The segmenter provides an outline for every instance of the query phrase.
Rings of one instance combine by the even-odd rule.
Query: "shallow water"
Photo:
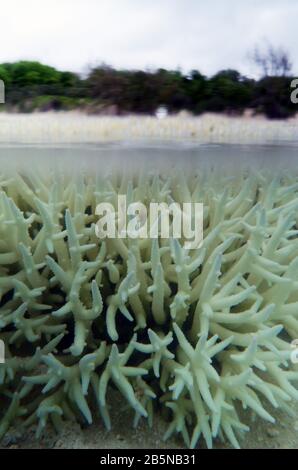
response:
[[[247,168],[256,169],[265,168],[281,170],[297,168],[298,164],[298,143],[278,144],[200,144],[194,142],[160,141],[124,141],[120,142],[95,144],[35,145],[18,144],[0,145],[0,163],[2,168],[21,169],[29,169],[41,164],[44,169],[54,167],[61,162],[67,168],[93,168],[102,165],[106,168],[127,170],[145,166],[154,169],[166,170],[180,165],[185,169],[191,169],[198,166],[203,167],[224,168],[234,172],[239,168]]]
[[[0,172],[7,167],[13,171],[24,169],[33,172],[39,167],[45,174],[48,168],[54,168],[61,163],[64,168],[76,169],[87,168],[91,170],[96,167],[127,170],[145,167],[164,170],[170,174],[171,167],[176,166],[190,170],[198,166],[229,170],[234,174],[244,166],[252,169],[267,168],[275,171],[298,168],[298,145],[260,144],[245,145],[233,144],[199,144],[191,142],[159,141],[122,141],[124,142],[98,144],[48,145],[0,145]],[[296,447],[297,442],[291,420],[281,415],[280,420],[283,424],[279,429],[274,440],[266,432],[268,424],[259,425],[258,421],[253,424],[253,431],[245,441],[243,446],[252,447],[283,447]],[[83,434],[74,427],[74,434],[63,442],[64,447],[75,442],[77,447],[83,446]],[[101,445],[106,431],[98,427],[100,434],[94,434],[97,445]],[[118,436],[119,429],[129,429],[128,445],[133,439],[130,428],[122,426],[118,420],[116,426]],[[140,434],[143,442],[148,442],[148,432],[153,433],[148,430]],[[162,441],[162,434],[157,434],[155,438],[159,442],[158,447],[164,448]],[[117,446],[117,438],[112,436],[110,446]],[[30,447],[31,443],[27,441],[26,446]],[[297,417],[297,407],[294,412]],[[87,440],[90,444],[90,435]]]

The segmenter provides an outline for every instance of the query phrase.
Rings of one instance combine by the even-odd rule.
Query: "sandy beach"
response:
[[[0,113],[0,143],[17,144],[95,143],[124,140],[151,139],[165,140],[172,139],[192,141],[204,143],[269,143],[298,142],[298,117],[285,121],[270,121],[262,117],[245,116],[241,117],[229,117],[224,115],[210,114],[195,117],[183,112],[175,116],[169,116],[162,119],[148,116],[138,116],[116,117],[87,115],[76,112],[63,112],[55,113],[50,112],[46,113],[18,114]]]

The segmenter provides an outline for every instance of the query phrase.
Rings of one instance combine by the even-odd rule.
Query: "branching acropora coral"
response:
[[[2,174],[0,180],[0,339],[5,342],[6,362],[0,365],[0,438],[13,425],[23,429],[36,422],[39,437],[49,421],[59,430],[64,419],[91,423],[97,408],[107,428],[111,427],[107,397],[111,387],[116,387],[135,411],[135,425],[144,417],[152,425],[154,410],[161,408],[170,422],[165,438],[180,433],[187,446],[195,447],[202,436],[210,449],[214,438],[228,439],[233,446],[239,447],[238,436],[249,428],[239,420],[239,408],[246,408],[273,424],[275,418],[268,411],[268,404],[289,411],[289,402],[298,398],[295,382],[298,376],[291,364],[291,339],[298,337],[298,239],[297,235],[298,177],[288,174],[273,177],[263,172],[256,174],[246,172],[233,178],[211,172],[207,175],[198,171],[188,174],[173,171],[171,176],[152,174],[125,175],[83,174],[74,178],[58,172],[38,177],[32,172],[10,176]],[[104,201],[116,202],[118,194],[126,194],[130,201],[139,201],[147,205],[150,201],[204,202],[204,242],[199,249],[187,251],[183,246],[183,240],[167,239],[98,239],[95,233],[96,205]]]

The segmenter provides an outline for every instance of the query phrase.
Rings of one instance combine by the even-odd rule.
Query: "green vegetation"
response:
[[[209,78],[194,70],[187,75],[178,70],[117,70],[105,64],[92,68],[84,79],[73,72],[59,71],[52,67],[37,62],[21,61],[16,63],[5,63],[0,65],[0,77],[6,84],[6,110],[24,112],[58,110],[81,109],[89,113],[110,112],[118,114],[134,113],[153,114],[159,105],[165,105],[172,114],[184,109],[198,115],[203,112],[224,112],[232,114],[240,114],[246,109],[251,109],[257,113],[263,113],[270,118],[288,118],[298,110],[290,100],[290,85],[292,78],[288,76],[266,76],[257,81],[243,76],[235,70],[224,70]]]

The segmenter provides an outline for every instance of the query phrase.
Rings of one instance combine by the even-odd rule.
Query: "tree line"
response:
[[[0,64],[0,78],[5,82],[6,102],[0,109],[23,112],[80,109],[89,113],[108,113],[123,115],[131,113],[138,114],[153,114],[160,105],[166,106],[170,114],[185,110],[197,115],[206,112],[224,112],[234,115],[241,114],[249,108],[254,113],[263,113],[269,118],[288,118],[297,112],[297,106],[290,101],[291,83],[290,64],[280,57],[280,64],[273,53],[271,64],[269,58],[262,57],[259,51],[255,51],[255,62],[265,69],[260,79],[253,79],[242,75],[236,70],[223,70],[210,77],[205,76],[197,70],[193,70],[189,73],[183,73],[179,70],[167,70],[162,68],[155,70],[119,70],[104,64],[93,67],[84,77],[70,71],[61,71],[38,62],[26,61]]]

